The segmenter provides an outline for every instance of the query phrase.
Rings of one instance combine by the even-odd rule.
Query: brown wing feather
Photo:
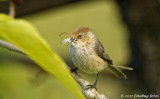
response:
[[[118,77],[121,78],[126,78],[126,75],[115,66],[113,65],[112,61],[107,53],[106,53],[104,48],[100,41],[99,42],[98,38],[95,46],[95,50],[98,56],[102,58],[102,59],[108,63],[108,69]]]
[[[113,65],[112,61],[107,53],[106,53],[104,48],[100,41],[97,39],[97,41],[95,45],[95,50],[97,55],[107,62],[109,64]]]

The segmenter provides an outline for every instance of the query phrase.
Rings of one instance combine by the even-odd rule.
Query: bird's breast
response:
[[[71,59],[75,66],[81,70],[82,71],[88,73],[97,73],[101,71],[105,68],[104,65],[105,65],[105,61],[98,56],[95,52],[93,48],[82,47],[80,48],[74,48],[73,45],[70,45],[70,46],[69,50]]]

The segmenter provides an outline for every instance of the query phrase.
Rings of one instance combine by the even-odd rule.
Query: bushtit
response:
[[[119,70],[118,68],[126,69],[131,70],[132,70],[132,68],[120,66],[115,66],[112,61],[108,54],[106,52],[103,46],[96,36],[92,30],[87,27],[81,27],[83,26],[76,28],[71,34],[70,42],[71,42],[69,49],[71,59],[76,67],[80,70],[87,73],[92,74],[97,74],[97,77],[95,83],[92,85],[88,86],[88,88],[96,88],[96,84],[98,79],[99,72],[100,72],[106,69],[107,68],[117,76],[121,78],[126,78],[126,75]],[[106,65],[107,63],[108,65],[108,66]]]

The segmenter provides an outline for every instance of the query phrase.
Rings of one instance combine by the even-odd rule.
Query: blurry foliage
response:
[[[66,99],[66,97],[69,97],[71,99],[75,99],[71,93],[66,90],[54,77],[45,74],[41,74],[44,73],[39,71],[41,70],[39,68],[26,64],[17,63],[11,62],[13,63],[9,63],[5,62],[7,63],[1,63],[0,70],[0,99],[55,99],[55,95],[57,99]],[[41,76],[42,77],[37,77],[37,74],[40,72]],[[40,81],[41,80],[43,81]]]
[[[57,79],[73,93],[77,98],[82,99],[84,98],[78,86],[78,85],[72,77],[69,71],[63,61],[53,52],[52,51],[49,46],[40,36],[37,31],[31,24],[26,21],[17,19],[15,20],[11,18],[6,15],[2,14],[0,14],[0,35],[7,39],[9,41],[14,44],[18,47],[22,49],[27,55],[28,56],[41,66],[41,67],[49,73],[51,74]]]

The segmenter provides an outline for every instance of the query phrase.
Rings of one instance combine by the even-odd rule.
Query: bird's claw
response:
[[[96,84],[92,84],[94,85],[87,85],[87,88],[85,90],[91,89],[95,88],[97,91]]]

